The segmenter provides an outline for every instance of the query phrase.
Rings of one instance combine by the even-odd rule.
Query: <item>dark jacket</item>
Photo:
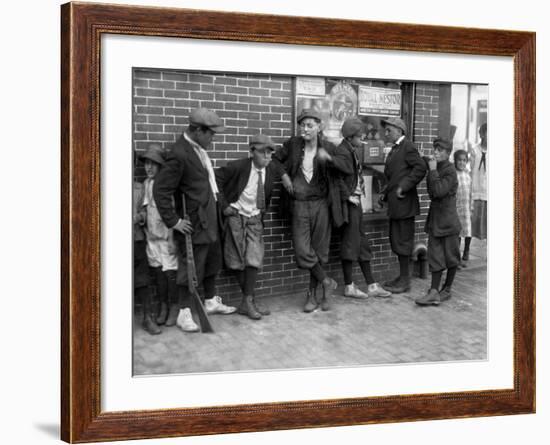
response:
[[[458,217],[456,205],[456,195],[458,184],[456,170],[453,164],[447,160],[437,163],[437,170],[429,170],[427,177],[427,186],[431,202],[425,226],[426,233],[430,233],[435,236],[439,237],[459,234],[461,227]]]
[[[188,143],[182,135],[171,148],[167,154],[165,163],[155,179],[153,187],[153,194],[160,215],[167,227],[172,228],[183,215],[182,206],[182,195],[185,195],[186,203],[186,209],[193,227],[193,244],[206,244],[216,241],[218,237],[218,226],[216,202],[210,186],[208,172],[203,166],[193,147]],[[175,231],[176,236],[181,239],[182,235]]]
[[[222,212],[232,203],[236,202],[247,185],[252,165],[252,158],[245,158],[228,162],[226,165],[215,170],[217,184],[219,190],[218,203]],[[280,174],[276,165],[270,163],[265,170],[264,185],[266,209],[269,205],[275,182],[280,180]]]
[[[339,146],[335,150],[331,163],[332,167],[332,173],[335,177],[335,182],[338,186],[340,193],[342,216],[343,223],[347,223],[349,220],[347,201],[357,188],[361,167],[360,162],[353,148],[350,143],[343,139]]]
[[[340,190],[333,173],[331,163],[319,162],[314,158],[314,177],[321,189],[327,193],[327,198],[331,212],[333,224],[337,227],[343,225],[340,194]],[[274,153],[272,162],[282,174],[287,173],[293,181],[302,165],[305,148],[305,141],[301,136],[296,136],[286,140],[280,148]],[[318,138],[318,148],[323,147],[333,158],[337,148],[330,142],[325,139]],[[284,214],[288,214],[291,209],[289,196],[283,188],[282,210]]]
[[[386,160],[384,173],[388,182],[384,194],[384,198],[388,205],[388,215],[390,219],[404,219],[412,217],[420,213],[420,208],[416,186],[422,180],[426,173],[426,163],[421,157],[415,146],[406,138],[392,148]],[[405,196],[402,198],[397,198],[396,189],[400,186]]]
[[[331,163],[337,176],[342,181],[339,181],[341,193],[341,197],[343,201],[347,201],[349,197],[353,194],[357,187],[358,181],[358,176],[360,172],[360,165],[359,160],[350,143],[343,139],[339,146],[337,147]]]

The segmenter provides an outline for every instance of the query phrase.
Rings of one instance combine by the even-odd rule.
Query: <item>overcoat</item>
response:
[[[456,194],[458,186],[458,181],[455,166],[447,160],[437,163],[437,170],[429,170],[427,178],[427,187],[431,202],[425,226],[425,232],[438,237],[453,235],[458,235],[461,229],[456,206]]]
[[[218,218],[215,198],[210,185],[208,171],[202,164],[194,149],[182,135],[168,151],[165,163],[155,179],[153,190],[154,198],[160,215],[167,227],[172,228],[183,215],[182,206],[182,194],[186,199],[186,209],[193,227],[192,239],[194,244],[208,244],[214,242],[218,239]],[[183,236],[176,230],[175,235],[181,240]]]
[[[400,143],[394,146],[388,155],[385,164],[384,173],[388,182],[384,194],[384,198],[388,205],[388,217],[391,219],[405,219],[413,217],[420,213],[419,201],[416,187],[426,174],[426,163],[421,157],[414,144],[405,137]],[[402,198],[397,198],[396,191],[400,186],[405,196]]]

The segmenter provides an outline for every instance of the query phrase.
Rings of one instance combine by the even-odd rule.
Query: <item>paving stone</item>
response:
[[[469,266],[458,273],[453,288],[453,298],[437,307],[418,307],[413,300],[423,294],[429,286],[429,280],[413,279],[410,292],[387,299],[372,299],[361,300],[346,298],[338,294],[333,297],[331,310],[327,312],[320,311],[310,314],[303,313],[303,294],[262,297],[273,313],[256,322],[238,314],[212,316],[215,333],[205,334],[182,333],[179,329],[163,327],[162,335],[150,336],[139,325],[140,317],[136,313],[134,335],[134,373],[138,375],[313,368],[323,368],[333,366],[359,366],[402,363],[483,360],[487,359],[487,331],[486,257],[480,247],[473,249]]]

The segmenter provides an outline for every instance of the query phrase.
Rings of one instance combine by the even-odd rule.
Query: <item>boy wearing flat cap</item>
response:
[[[415,216],[421,213],[417,191],[417,186],[426,174],[426,165],[415,146],[405,137],[407,129],[403,119],[391,117],[381,122],[385,129],[385,136],[387,141],[393,145],[385,161],[384,173],[387,180],[387,186],[380,198],[383,202],[387,202],[388,208],[390,245],[393,252],[398,256],[400,271],[399,276],[388,282],[384,283],[384,288],[393,293],[407,292],[410,288],[409,263],[414,246],[415,224]]]
[[[451,297],[451,288],[460,260],[459,233],[461,229],[456,206],[456,196],[458,185],[457,174],[453,164],[448,160],[452,149],[452,144],[444,139],[437,139],[433,141],[434,156],[428,160],[429,170],[427,177],[427,187],[431,201],[428,215],[426,220],[425,229],[429,236],[428,243],[428,260],[432,278],[431,286],[427,294],[415,300],[417,305],[437,305],[441,302],[447,300]],[[442,273],[447,268],[446,280],[441,291],[439,289]]]
[[[223,250],[226,267],[234,271],[242,291],[242,300],[238,310],[239,314],[245,315],[254,320],[258,320],[270,314],[270,309],[255,298],[255,287],[257,274],[263,263],[264,254],[263,227],[263,218],[269,205],[275,181],[280,180],[280,174],[271,159],[275,146],[272,140],[267,136],[260,134],[250,137],[250,157],[231,161],[221,168],[216,169],[216,178],[219,191],[218,200],[224,219],[224,231]]]
[[[343,139],[331,160],[333,167],[340,175],[340,184],[344,224],[342,226],[341,257],[345,285],[344,296],[355,298],[382,297],[383,298],[391,296],[391,292],[384,290],[373,278],[370,262],[372,258],[372,253],[369,241],[363,226],[362,217],[361,197],[364,187],[361,166],[356,150],[362,147],[362,140],[366,131],[364,123],[357,117],[350,117],[344,123],[341,130]],[[352,276],[353,261],[358,261],[367,285],[367,294],[353,283]]]
[[[221,246],[218,234],[218,224],[216,202],[218,190],[212,164],[207,152],[216,133],[224,131],[223,121],[212,111],[204,108],[199,108],[192,111],[189,117],[189,126],[167,153],[165,164],[154,183],[153,194],[161,217],[167,227],[174,229],[175,237],[179,247],[179,255],[177,280],[180,296],[180,303],[170,305],[167,324],[177,318],[177,325],[185,332],[195,332],[199,330],[191,315],[191,298],[187,286],[187,268],[185,234],[191,234],[198,283],[203,285],[206,311],[211,314],[215,313],[228,314],[235,312],[236,308],[225,305],[216,293],[215,278],[221,267]],[[183,220],[182,196],[185,200],[189,220]]]
[[[303,311],[312,312],[320,306],[323,311],[329,310],[330,306],[329,299],[337,283],[325,274],[323,267],[328,261],[331,232],[328,197],[333,189],[328,171],[331,167],[327,162],[335,150],[334,145],[321,138],[321,116],[315,109],[304,109],[296,119],[300,129],[300,136],[291,137],[274,154],[273,161],[283,173],[281,178],[285,190],[290,196],[291,225],[293,242],[297,266],[310,271],[310,282]],[[319,299],[316,295],[316,288],[320,282],[324,292]]]

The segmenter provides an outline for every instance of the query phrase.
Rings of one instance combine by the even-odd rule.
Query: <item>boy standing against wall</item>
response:
[[[441,302],[447,300],[451,297],[451,288],[460,260],[459,233],[461,228],[456,207],[456,197],[458,182],[455,166],[448,160],[452,149],[451,143],[444,139],[436,139],[433,144],[434,148],[434,157],[428,161],[429,171],[427,177],[427,188],[431,200],[429,212],[426,220],[425,231],[429,234],[428,245],[428,260],[432,278],[431,286],[427,294],[415,300],[417,305],[437,305]],[[446,279],[443,288],[439,291],[442,272],[447,269]]]
[[[224,234],[223,249],[225,264],[229,269],[234,271],[242,291],[243,297],[237,312],[254,320],[258,320],[270,314],[268,307],[257,300],[254,292],[258,270],[263,266],[264,251],[263,230],[263,218],[269,205],[275,181],[279,179],[279,175],[271,159],[275,146],[271,139],[267,136],[260,134],[250,138],[250,157],[229,162],[223,167],[216,170],[216,178],[219,190],[218,200],[224,217]]]
[[[291,137],[274,154],[273,161],[283,173],[281,178],[284,187],[291,199],[291,223],[293,243],[297,266],[310,271],[310,282],[303,311],[309,313],[320,307],[325,311],[330,309],[329,299],[337,283],[326,275],[323,266],[328,262],[331,228],[328,199],[330,183],[327,168],[327,161],[336,147],[321,137],[322,121],[320,113],[313,109],[303,109],[297,119],[297,123],[300,129],[300,136]],[[320,282],[324,291],[320,299],[316,297],[316,288]]]

